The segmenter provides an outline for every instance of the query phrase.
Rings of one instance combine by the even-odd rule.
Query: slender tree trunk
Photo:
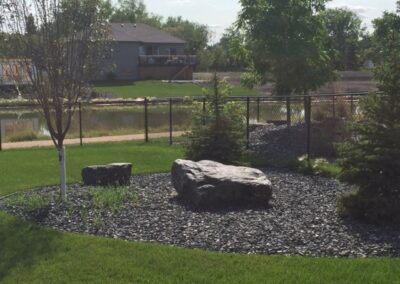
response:
[[[65,151],[65,147],[62,147],[58,149],[59,158],[59,162],[60,180],[60,193],[61,199],[62,201],[66,201],[66,166],[65,159],[66,161]]]

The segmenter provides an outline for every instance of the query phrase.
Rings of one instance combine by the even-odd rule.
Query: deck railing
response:
[[[197,59],[195,55],[143,55],[139,56],[139,65],[146,66],[175,66],[192,65],[196,65],[197,63]]]

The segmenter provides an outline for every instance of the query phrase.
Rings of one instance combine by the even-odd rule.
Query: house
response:
[[[25,85],[30,83],[29,75],[24,67],[25,65],[18,59],[0,59],[0,86],[13,86],[17,84],[20,85]]]
[[[119,23],[110,23],[112,38],[110,56],[105,60],[104,65],[100,75],[99,80],[169,80],[173,79],[180,80],[191,80],[193,77],[193,71],[196,64],[196,57],[191,55],[186,55],[185,50],[186,42],[183,40],[145,24]]]

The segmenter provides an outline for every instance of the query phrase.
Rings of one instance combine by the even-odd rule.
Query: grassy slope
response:
[[[245,255],[221,254],[196,250],[179,249],[170,247],[57,232],[15,219],[4,213],[0,213],[0,283],[143,283],[329,283],[400,283],[400,259],[381,258],[361,259],[342,259]],[[182,156],[182,149],[176,146],[172,148],[159,143],[146,144],[132,143],[122,143],[68,147],[68,157],[69,181],[79,181],[79,171],[83,165],[119,161],[132,161],[135,173],[167,171],[174,159]],[[57,183],[56,157],[53,149],[30,149],[0,152],[0,195],[40,185]]]
[[[121,98],[153,97],[173,97],[196,96],[203,96],[202,89],[199,85],[191,84],[161,83],[161,81],[141,81],[130,84],[131,83],[117,84],[97,84],[95,89],[99,92],[104,93],[112,93]],[[237,96],[256,96],[261,94],[254,90],[250,90],[239,86],[235,86],[232,91],[232,95]]]

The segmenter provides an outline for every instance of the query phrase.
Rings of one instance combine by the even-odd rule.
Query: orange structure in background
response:
[[[30,82],[29,75],[21,60],[15,59],[0,59],[0,85],[12,85],[19,84],[17,85],[25,84],[29,84]]]

